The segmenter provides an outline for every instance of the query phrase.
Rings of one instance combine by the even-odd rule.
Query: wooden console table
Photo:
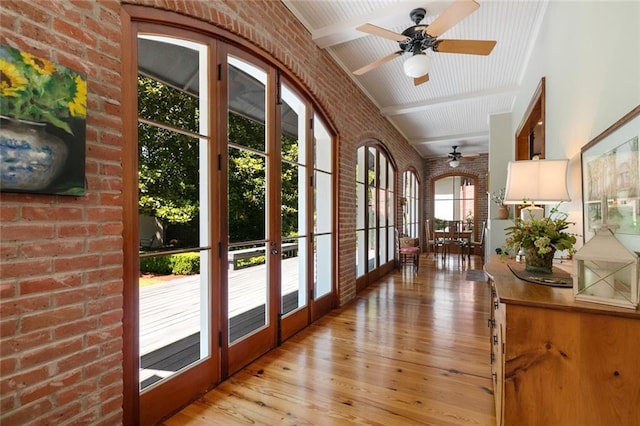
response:
[[[485,266],[491,288],[491,358],[496,406],[497,425],[560,425],[565,426],[640,425],[640,311],[574,300],[572,289],[552,287],[526,282],[515,277],[507,265],[508,260],[493,255]]]

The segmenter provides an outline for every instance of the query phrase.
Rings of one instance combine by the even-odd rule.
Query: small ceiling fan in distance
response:
[[[455,168],[459,166],[460,165],[460,161],[463,157],[463,154],[461,152],[457,151],[458,145],[453,145],[455,146],[452,146],[453,151],[448,154],[449,162],[450,167]],[[477,154],[472,154],[464,157],[465,158],[476,157],[479,155]]]
[[[429,80],[430,59],[424,52],[430,48],[433,52],[464,54],[489,55],[496,44],[494,40],[437,39],[438,37],[479,8],[479,4],[473,0],[456,0],[429,25],[420,23],[426,15],[426,10],[422,8],[413,9],[410,13],[410,18],[415,25],[407,28],[401,34],[367,23],[356,28],[357,30],[396,41],[398,42],[400,50],[392,53],[354,71],[354,75],[361,75],[403,54],[410,54],[412,56],[404,62],[404,71],[406,75],[413,78],[416,86]]]

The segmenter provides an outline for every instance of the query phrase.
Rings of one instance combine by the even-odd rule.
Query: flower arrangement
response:
[[[576,235],[565,231],[573,223],[567,221],[568,215],[567,213],[559,211],[557,206],[551,209],[550,216],[540,219],[535,218],[524,220],[517,218],[514,221],[514,225],[505,229],[507,236],[505,247],[518,251],[522,248],[526,251],[533,250],[539,255],[543,255],[554,252],[557,250],[566,250],[570,253],[574,252],[574,245],[576,242]]]
[[[53,63],[47,60],[5,45],[0,45],[0,114],[11,118],[36,122],[44,122],[49,123],[73,135],[72,131],[66,119],[73,117],[82,119],[86,117],[87,82],[82,75],[68,68]]]
[[[498,191],[494,191],[490,196],[492,201],[496,203],[498,206],[502,206],[504,201],[505,193],[505,188],[503,188]]]

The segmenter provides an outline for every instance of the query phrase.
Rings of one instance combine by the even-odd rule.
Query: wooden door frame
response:
[[[539,155],[539,159],[545,159],[545,144],[546,110],[545,106],[546,102],[546,88],[545,77],[542,77],[534,93],[515,135],[515,160],[530,160],[534,154]],[[540,140],[540,152],[533,152],[531,141],[531,136],[536,127],[541,123],[539,135]]]
[[[332,294],[313,302],[315,307],[310,314],[312,321],[338,305],[337,272],[339,268],[337,225],[338,155],[338,133],[335,127],[303,80],[288,71],[290,67],[248,39],[228,31],[222,27],[180,13],[139,5],[124,4],[119,8],[122,27],[122,100],[123,146],[122,150],[123,184],[123,283],[123,424],[140,425],[139,365],[138,290],[136,285],[139,273],[138,248],[139,235],[138,231],[137,142],[137,25],[144,23],[161,26],[164,34],[170,35],[170,29],[181,30],[200,34],[204,37],[214,40],[216,44],[231,45],[249,53],[255,59],[266,62],[273,68],[285,73],[289,82],[304,95],[305,101],[312,105],[313,112],[322,119],[333,140],[332,169],[333,180],[332,245],[333,253]],[[221,117],[211,117],[211,126],[218,130],[211,136],[226,141],[226,133],[218,121]],[[220,252],[212,254],[220,256],[223,249],[221,235],[225,235],[222,226],[212,223],[218,236],[211,243],[219,242]],[[218,351],[220,363],[226,365],[225,358],[226,354],[217,343],[217,339],[213,339],[211,351]],[[210,202],[225,206],[223,214],[227,214],[226,203],[219,203],[227,194],[220,192],[215,196],[211,194]],[[213,277],[212,291],[222,295],[223,291]],[[220,318],[212,318],[218,323],[214,326],[227,337]],[[226,154],[227,147],[218,144],[219,152],[210,154],[216,156]],[[216,384],[222,378],[222,369],[218,368],[214,375]],[[212,271],[212,276],[226,276],[225,268],[221,268],[218,272]],[[219,97],[226,98],[226,87],[220,84]],[[226,293],[220,306],[220,311],[226,313]],[[209,80],[213,82],[217,78],[210,76]],[[312,260],[313,252],[309,249],[309,255]]]

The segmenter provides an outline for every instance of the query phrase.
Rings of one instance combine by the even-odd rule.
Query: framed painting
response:
[[[583,205],[584,243],[588,241],[605,220],[612,227],[618,239],[631,250],[640,251],[640,114],[640,106],[638,106],[582,148],[581,154]]]
[[[85,190],[85,166],[87,83],[86,75],[32,54],[0,43],[0,72],[2,79],[0,98],[0,191],[63,195],[83,195]]]

